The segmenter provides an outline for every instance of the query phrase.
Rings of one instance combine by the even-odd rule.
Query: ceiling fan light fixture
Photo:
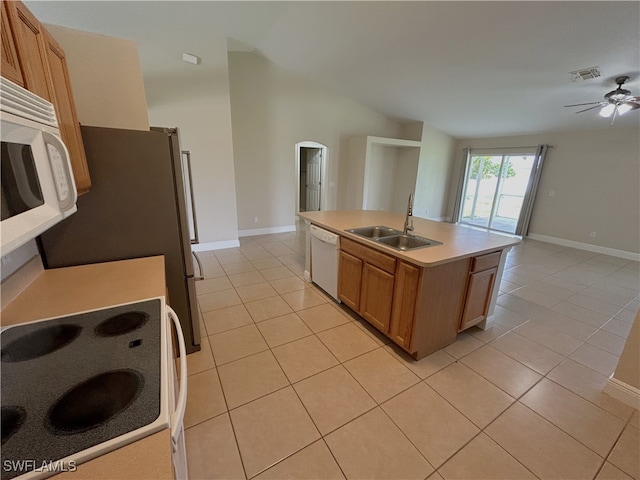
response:
[[[618,114],[618,115],[622,115],[628,112],[629,111],[633,108],[630,104],[624,103],[617,106]]]
[[[610,117],[612,115],[616,109],[616,105],[614,103],[610,103],[606,105],[600,110],[599,115],[606,118]]]

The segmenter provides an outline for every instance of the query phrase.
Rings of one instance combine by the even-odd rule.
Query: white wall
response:
[[[397,148],[398,152],[398,156],[396,161],[393,194],[389,211],[402,213],[406,213],[408,198],[410,193],[415,193],[420,157],[421,148],[413,148],[405,147],[403,148]]]
[[[422,128],[421,139],[422,145],[420,149],[420,156],[417,175],[413,215],[420,217],[439,220],[447,218],[447,208],[455,155],[456,139],[425,124]]]
[[[60,44],[65,53],[76,108],[79,122],[84,125],[141,130],[149,130],[149,125],[145,95],[145,91],[137,44],[131,41],[77,30],[54,25],[46,24],[46,28]]]
[[[347,193],[343,186],[349,159],[343,152],[349,138],[358,135],[375,135],[393,137],[398,133],[398,123],[345,97],[334,94],[311,82],[282,70],[256,54],[243,52],[229,52],[229,67],[239,230],[245,230],[293,225],[295,220],[295,195],[298,181],[295,174],[295,144],[302,141],[314,141],[328,146],[327,177],[323,180],[328,187],[327,209],[342,208]],[[253,217],[258,217],[258,223],[253,222]]]
[[[208,44],[207,72],[191,80],[173,78],[169,81],[147,80],[148,108],[151,126],[175,127],[179,128],[182,149],[191,151],[195,205],[200,244],[237,241],[236,198],[228,71],[226,38],[220,37],[219,41]]]
[[[454,193],[463,159],[463,148],[512,147],[548,144],[553,146],[547,154],[533,211],[529,233],[635,253],[640,253],[640,131],[637,127],[625,128],[606,128],[595,130],[574,131],[496,138],[466,139],[458,141],[455,153],[455,171],[452,177],[448,215],[451,215]],[[596,238],[589,237],[590,232],[596,232]]]
[[[367,209],[404,213],[406,210],[408,197],[415,189],[420,149],[413,147],[394,147],[382,145],[372,144],[369,152],[367,168],[368,173],[367,194]]]
[[[381,145],[371,145],[369,148],[369,154],[367,158],[367,167],[368,176],[365,187],[367,193],[366,204],[365,208],[371,210],[382,210],[389,211],[391,206],[391,202],[395,180],[395,171],[398,153],[396,147],[389,147]]]

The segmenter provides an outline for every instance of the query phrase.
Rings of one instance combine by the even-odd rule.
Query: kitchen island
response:
[[[34,280],[3,309],[0,316],[2,326],[16,325],[44,318],[64,315],[157,297],[165,297],[166,287],[163,256],[41,271]],[[125,479],[146,478],[169,479],[173,478],[171,438],[168,428],[79,465],[76,470],[60,474],[55,477],[64,477],[90,479]]]
[[[492,233],[464,226],[412,217],[414,229],[409,234],[433,240],[442,244],[409,250],[399,250],[379,242],[348,231],[362,227],[383,226],[402,231],[406,216],[386,211],[344,211],[301,212],[299,216],[309,225],[315,225],[340,236],[338,279],[338,296],[340,301],[367,321],[416,359],[422,358],[454,342],[457,334],[475,325],[485,328],[492,315],[508,251],[514,245],[520,242],[520,237]],[[307,243],[305,274],[308,280],[313,278],[313,253],[309,239]]]

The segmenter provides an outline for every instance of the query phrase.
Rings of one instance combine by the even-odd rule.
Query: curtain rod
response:
[[[478,148],[470,147],[465,147],[462,149],[477,150],[496,150],[503,149],[510,150],[519,149],[530,148],[534,149],[539,148],[537,147],[541,145],[537,145],[533,146],[523,146],[501,147],[476,147]],[[553,148],[553,145],[547,145],[547,148]]]

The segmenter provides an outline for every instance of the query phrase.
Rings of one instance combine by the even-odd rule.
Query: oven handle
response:
[[[172,308],[167,305],[167,312],[174,325],[178,339],[180,359],[180,386],[177,405],[175,411],[172,415],[171,426],[171,435],[174,446],[177,445],[178,439],[182,428],[186,406],[187,392],[187,372],[186,349],[184,337],[178,316]]]

